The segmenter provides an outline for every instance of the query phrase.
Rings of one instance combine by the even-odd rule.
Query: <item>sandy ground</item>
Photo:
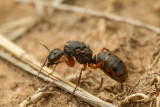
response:
[[[156,33],[145,29],[144,28],[134,27],[131,25],[117,22],[84,14],[66,11],[56,10],[50,8],[46,8],[46,14],[45,19],[37,24],[25,34],[20,38],[15,41],[16,44],[25,50],[29,53],[33,55],[43,63],[43,62],[48,54],[48,51],[39,44],[30,39],[33,39],[42,43],[46,45],[50,49],[58,48],[62,49],[68,40],[76,40],[84,42],[89,45],[92,50],[93,50],[94,54],[98,54],[103,47],[108,49],[118,56],[124,61],[128,68],[134,70],[132,71],[128,70],[129,77],[126,83],[129,87],[133,87],[140,79],[142,75],[146,73],[146,69],[150,64],[150,60],[151,56],[154,51],[158,50],[159,44],[159,39],[155,38]],[[156,26],[160,26],[160,1],[144,0],[133,0],[127,1],[123,0],[119,1],[113,0],[70,0],[64,3],[79,6],[86,8],[112,13],[129,18],[142,21],[149,24]],[[28,97],[33,95],[38,88],[46,84],[44,81],[40,80],[38,84],[35,83],[35,77],[12,65],[4,60],[0,59],[0,106],[10,107],[17,105]],[[89,69],[85,71],[88,79],[85,78],[81,80],[80,87],[86,90],[96,96],[106,101],[108,101],[116,105],[125,98],[123,96],[115,101],[109,100],[114,96],[123,90],[117,90],[121,87],[119,83],[111,79],[106,75],[99,69],[93,70]],[[29,16],[35,17],[36,15],[35,9],[33,5],[16,3],[12,1],[6,1],[0,0],[0,25],[19,19]],[[55,86],[55,88],[52,94],[41,100],[36,104],[32,106],[39,107],[64,107],[72,105],[76,105],[79,107],[92,107],[88,104],[79,99],[74,98],[70,99],[70,94],[59,88]],[[76,67],[70,68],[64,64],[59,64],[57,67],[55,72],[59,73],[62,76],[67,78],[71,74],[78,75],[82,66],[76,63]],[[148,107],[149,102],[144,103],[137,103],[122,105],[128,107]],[[95,89],[99,84],[102,77],[104,78],[104,82],[102,87],[98,90]],[[157,71],[159,70],[155,67],[151,73],[159,72]],[[134,93],[139,92],[137,88]],[[107,91],[111,88],[112,92]],[[3,34],[7,36],[8,32]]]

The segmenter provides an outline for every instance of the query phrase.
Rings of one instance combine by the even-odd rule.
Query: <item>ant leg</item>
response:
[[[100,51],[103,52],[105,50],[110,53],[112,52],[106,48],[104,48]]]
[[[101,81],[99,85],[99,90],[101,88],[103,84],[103,79],[104,81],[103,77],[101,77]]]
[[[68,58],[68,57],[64,55],[67,60],[66,63],[69,67],[73,67],[75,63],[74,58],[72,57]]]
[[[61,60],[63,61],[56,62],[53,64],[57,64],[68,61],[66,60]]]
[[[53,65],[53,69],[51,73],[48,74],[51,75],[54,73],[54,72],[57,66],[57,63],[54,67]]]
[[[63,62],[66,62],[67,60],[61,60],[61,61],[57,61],[57,62],[53,63],[54,66],[53,66],[53,71],[51,73],[49,73],[49,75],[52,75],[52,73],[54,73],[55,70],[56,68],[59,63],[63,63]],[[54,64],[55,64],[55,65]]]
[[[94,68],[95,69],[99,68],[104,62],[102,59],[101,61],[96,64]]]
[[[100,67],[103,63],[105,61],[101,60],[101,61],[97,63],[96,55],[95,55],[91,63],[88,63],[88,67],[93,68],[91,69],[96,69]],[[95,67],[94,65],[95,63]]]
[[[102,88],[103,84],[103,77],[101,77],[101,80],[97,88],[95,89],[100,90]]]
[[[81,77],[82,73],[82,71],[85,71],[87,66],[87,64],[83,64],[84,68],[81,69],[78,80],[76,87],[75,86],[74,90],[71,95],[72,96],[76,90],[80,82]]]
[[[52,75],[52,72],[53,74],[58,64],[61,63],[66,62],[66,60],[63,60],[59,61],[60,59],[59,60],[52,64],[51,66],[53,66],[53,70],[50,74],[49,72],[49,75]]]

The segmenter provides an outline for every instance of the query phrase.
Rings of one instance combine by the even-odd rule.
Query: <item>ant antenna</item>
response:
[[[49,53],[51,52],[47,46],[39,42],[38,43],[40,44],[45,48],[47,49]]]
[[[48,57],[49,56],[47,56],[39,72],[38,71],[38,76],[45,65]]]
[[[51,52],[47,46],[43,44],[32,38],[28,38],[31,40],[37,43],[42,45],[43,47],[47,49],[49,53]]]
[[[48,57],[50,55],[48,55],[45,60],[39,72],[38,71],[38,76],[45,65]],[[37,41],[38,43],[42,45],[42,46],[48,50],[49,54],[51,53],[48,47],[45,45]]]

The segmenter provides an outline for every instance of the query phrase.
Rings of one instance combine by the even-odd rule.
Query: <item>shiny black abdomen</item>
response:
[[[128,76],[128,73],[125,65],[120,58],[113,54],[111,54],[107,52],[101,52],[103,53],[99,53],[97,57],[97,62],[101,61],[102,59],[104,62],[100,67],[101,70],[103,70],[103,72],[113,79],[119,82],[125,82]]]

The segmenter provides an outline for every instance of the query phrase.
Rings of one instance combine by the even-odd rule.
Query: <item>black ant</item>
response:
[[[101,53],[98,54],[96,58],[96,54],[92,59],[92,51],[85,43],[77,41],[68,41],[64,47],[63,51],[59,50],[61,49],[56,48],[51,51],[44,45],[42,44],[49,52],[49,54],[46,58],[44,63],[40,71],[40,73],[45,64],[48,58],[47,67],[53,66],[52,65],[64,62],[70,67],[73,67],[75,63],[74,58],[79,62],[77,63],[83,64],[84,67],[82,68],[80,73],[79,75],[78,82],[72,94],[74,94],[74,93],[76,89],[79,84],[81,78],[82,72],[83,71],[85,71],[87,66],[93,69],[95,69],[99,68],[110,77],[115,80],[121,83],[126,81],[128,75],[125,64],[115,55],[110,52],[110,51],[105,48],[103,48]],[[64,56],[66,60],[60,60],[62,56]],[[104,52],[102,51],[106,50],[106,52]]]

